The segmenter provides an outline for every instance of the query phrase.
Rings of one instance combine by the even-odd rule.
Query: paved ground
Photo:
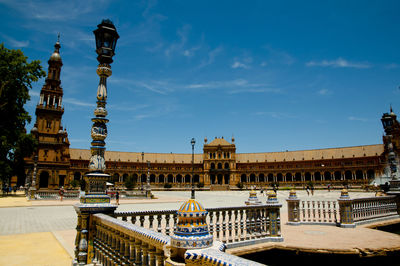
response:
[[[72,206],[78,202],[73,200],[55,201],[26,201],[24,197],[0,197],[0,266],[10,259],[19,258],[23,253],[25,258],[31,257],[30,262],[34,261],[39,265],[70,265],[70,261],[73,255],[76,221],[76,214]],[[278,191],[278,199],[283,205],[281,210],[282,218],[282,232],[285,240],[280,247],[289,248],[314,249],[318,247],[322,250],[326,249],[351,250],[357,251],[359,247],[367,249],[371,247],[384,248],[388,246],[400,246],[400,236],[371,229],[360,227],[356,229],[344,229],[331,226],[288,226],[284,225],[287,219],[287,208],[285,199],[288,197],[289,191]],[[185,199],[190,198],[190,192],[177,192],[155,191],[156,200],[129,200],[121,199],[118,211],[169,209],[177,209]],[[196,198],[206,207],[237,206],[243,204],[249,195],[248,191],[217,191],[213,192],[196,192]],[[340,191],[315,191],[314,196],[307,196],[306,191],[297,191],[298,195],[301,199],[320,200],[336,200],[340,195]],[[45,263],[36,259],[36,254],[41,254],[42,250],[47,250],[58,256],[60,260],[50,260]],[[350,197],[355,198],[360,197],[373,196],[375,193],[350,192]],[[258,193],[259,198],[265,202],[267,196]],[[63,259],[66,255],[68,263],[64,264]],[[275,244],[268,243],[268,248],[272,248]],[[52,251],[58,247],[63,247],[64,249]],[[22,262],[14,265],[25,264],[24,260],[19,260]]]

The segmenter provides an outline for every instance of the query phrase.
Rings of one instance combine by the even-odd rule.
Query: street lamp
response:
[[[142,158],[141,171],[140,180],[141,190],[143,190],[142,175],[143,177],[144,171],[144,152],[141,153]]]
[[[191,199],[195,199],[195,191],[193,179],[194,179],[194,151],[195,139],[193,138],[191,139],[192,151],[192,169],[191,186]]]
[[[99,63],[96,71],[100,78],[99,84],[97,90],[97,107],[94,111],[95,118],[91,118],[93,123],[91,130],[91,135],[92,139],[91,146],[91,156],[89,164],[89,172],[86,176],[88,180],[88,191],[97,194],[104,194],[106,187],[106,181],[110,176],[104,172],[106,169],[104,156],[105,152],[105,140],[107,136],[107,128],[106,124],[109,120],[106,117],[108,113],[105,107],[107,98],[107,88],[106,79],[113,74],[112,73],[110,64],[113,62],[112,58],[115,54],[116,43],[119,37],[115,27],[110,20],[106,19],[101,22],[93,32],[95,36],[96,44],[96,52],[98,55],[97,59]]]
[[[150,161],[147,161],[147,165],[148,169],[147,173],[146,182],[147,183],[146,186],[146,196],[149,197],[150,197],[150,190],[151,192],[150,187]]]

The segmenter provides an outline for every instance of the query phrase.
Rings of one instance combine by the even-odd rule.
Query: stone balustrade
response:
[[[397,214],[398,207],[396,203],[396,196],[383,196],[363,198],[351,199],[348,194],[347,190],[343,190],[340,197],[337,201],[302,201],[296,196],[296,192],[292,190],[287,200],[288,206],[288,225],[311,224],[336,225],[343,227],[354,228],[358,224],[371,222],[377,219],[389,219],[393,217],[399,217],[398,212]]]
[[[59,190],[49,191],[42,191],[38,190],[40,191],[35,191],[34,199],[39,200],[58,200],[60,199]],[[64,191],[63,199],[78,199],[79,197],[79,191]]]
[[[379,218],[398,214],[397,212],[396,196],[381,196],[379,197],[374,197],[353,199],[351,204],[352,206],[353,222],[357,222]]]
[[[255,243],[269,241],[282,241],[279,209],[281,205],[277,202],[254,206],[223,207],[215,208],[205,208],[208,212],[207,222],[209,226],[209,231],[213,236],[214,240],[218,240],[226,244],[228,248],[248,244],[249,241]],[[115,212],[112,216],[120,218],[124,221],[129,221],[133,224],[147,228],[166,235],[172,235],[177,222],[177,210],[162,210],[158,211]]]
[[[164,265],[164,261],[167,256],[165,253],[165,247],[169,245],[170,241],[170,237],[154,231],[119,220],[104,214],[93,214],[93,224],[95,231],[93,234],[93,245],[94,249],[91,255],[89,250],[88,255],[91,259],[92,263],[106,265]]]

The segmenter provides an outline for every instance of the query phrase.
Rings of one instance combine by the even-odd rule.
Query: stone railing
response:
[[[154,231],[125,222],[119,220],[104,214],[94,214],[92,226],[96,227],[93,239],[93,245],[94,249],[91,261],[95,264],[99,263],[103,265],[164,265],[164,261],[166,257],[164,249],[170,242],[170,237]]]
[[[277,203],[269,203],[262,205],[250,206],[211,208],[206,209],[209,213],[207,219],[209,226],[209,232],[213,235],[214,240],[218,240],[226,244],[228,248],[244,245],[249,241],[255,243],[269,241],[282,241],[281,233],[280,214],[279,209],[281,204]],[[159,232],[166,235],[172,235],[177,221],[176,210],[163,210],[159,211],[116,212],[112,215],[125,221],[129,221],[133,224]]]
[[[99,214],[92,214],[91,223],[89,230],[83,230],[80,234],[80,242],[76,252],[76,258],[74,265],[96,264],[104,265],[182,265],[183,260],[186,265],[239,265],[248,266],[253,265],[257,266],[261,264],[229,254],[224,252],[226,247],[222,242],[217,241],[209,248],[202,249],[186,250],[183,255],[170,245],[170,237],[146,228],[141,227],[115,218],[105,214],[97,213]],[[88,233],[90,230],[92,237],[88,240]],[[92,242],[91,246],[88,242]]]
[[[58,200],[60,199],[59,190],[49,191],[42,191],[38,190],[40,191],[35,191],[34,198],[34,199],[39,200]],[[63,199],[78,199],[79,197],[79,191],[64,191]]]
[[[382,196],[378,197],[363,198],[353,199],[351,205],[352,203],[353,222],[357,222],[379,218],[398,214],[397,212],[396,196]]]
[[[296,196],[296,192],[292,190],[287,200],[288,206],[288,224],[292,225],[309,224],[316,224],[337,225],[341,227],[346,227],[353,228],[358,224],[372,222],[377,219],[389,219],[393,217],[399,217],[397,212],[398,208],[396,202],[396,196],[385,196],[351,199],[348,194],[347,190],[342,190],[340,198],[336,201],[302,201]]]
[[[337,213],[338,209],[336,201],[301,201],[300,203],[299,214],[300,222],[304,223],[317,224],[321,224],[319,223],[326,224],[326,223],[333,224],[337,224]]]

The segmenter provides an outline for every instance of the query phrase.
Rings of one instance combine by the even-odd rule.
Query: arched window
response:
[[[299,172],[295,173],[295,181],[301,181],[301,174],[302,173]]]
[[[226,162],[224,165],[225,170],[226,169],[229,169],[229,163]]]
[[[215,169],[215,163],[211,163],[210,168],[211,169]]]
[[[191,178],[189,174],[185,175],[185,183],[191,183]]]
[[[173,175],[171,174],[169,174],[167,178],[167,182],[169,183],[173,183]]]
[[[277,176],[277,182],[282,182],[283,181],[283,177],[282,173],[278,173]]]
[[[321,173],[319,172],[315,172],[314,174],[314,178],[316,181],[320,181],[321,179]]]
[[[128,176],[128,174],[126,173],[124,174],[123,174],[121,182],[123,182],[127,180]]]
[[[178,174],[176,177],[176,183],[182,183],[182,175]]]
[[[274,181],[273,178],[273,174],[271,173],[269,173],[267,177],[268,181],[267,179],[268,182],[273,182]]]
[[[215,184],[215,175],[213,174],[210,175],[210,180],[211,184]]]
[[[341,172],[339,171],[335,171],[334,174],[334,179],[337,180],[341,180],[342,178]]]
[[[331,180],[332,179],[331,174],[330,172],[326,171],[324,174],[325,181],[326,180]]]
[[[259,182],[265,182],[264,178],[264,174],[260,173],[262,174],[259,174]]]
[[[161,174],[159,176],[159,183],[164,183],[164,176],[165,175]]]
[[[286,182],[288,182],[292,181],[292,174],[290,173],[286,173],[285,178],[286,176]]]
[[[194,175],[193,183],[194,182],[195,183],[199,183],[200,181],[199,175],[195,174],[197,175]]]
[[[119,174],[117,173],[116,172],[113,176],[112,181],[113,183],[118,182],[119,182]]]
[[[241,182],[243,183],[247,182],[247,178],[246,174],[242,174],[241,177]]]
[[[222,184],[223,177],[222,174],[218,174],[217,179],[218,180],[218,184]]]
[[[351,180],[352,179],[352,175],[351,171],[347,170],[345,173],[345,179],[347,180]]]
[[[218,163],[218,169],[222,169],[222,163]]]
[[[141,181],[142,183],[146,183],[147,179],[147,178],[146,174],[142,174],[141,177]]]
[[[357,170],[356,173],[356,179],[361,180],[363,179],[363,172],[361,170]]]
[[[150,177],[150,183],[155,183],[155,174],[151,174]]]
[[[305,181],[311,181],[311,173],[310,172],[306,172],[304,178],[305,176]]]
[[[251,174],[250,177],[250,182],[256,182],[256,178],[255,174]]]

